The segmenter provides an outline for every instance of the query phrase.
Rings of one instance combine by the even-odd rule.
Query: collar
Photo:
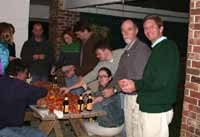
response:
[[[128,50],[133,46],[137,39],[133,40],[129,45],[128,43],[125,47],[125,50]]]
[[[162,36],[156,40],[151,46],[153,48],[159,43],[164,40],[168,38],[164,36]]]

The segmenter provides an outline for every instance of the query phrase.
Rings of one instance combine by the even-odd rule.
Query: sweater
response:
[[[26,106],[27,108],[28,106],[36,103],[37,99],[38,99],[45,96],[47,94],[47,90],[42,88],[38,88],[30,85],[20,80],[12,78],[10,78],[7,76],[2,76],[4,77],[0,77],[0,102],[0,106],[1,110],[0,115],[0,129],[5,127],[22,126],[23,124]]]
[[[35,41],[34,37],[29,40],[25,42],[22,48],[21,55],[22,60],[28,65],[31,74],[38,75],[48,76],[51,66],[53,62],[53,48],[50,42],[44,39],[41,39],[43,40],[39,42]],[[44,54],[45,56],[46,57],[42,60],[33,60],[33,55],[36,54]]]
[[[141,111],[151,113],[158,113],[165,112],[171,109],[176,100],[176,96],[178,80],[179,66],[179,54],[177,46],[173,41],[168,40],[164,40],[159,43],[155,45],[155,46],[152,50],[152,52],[147,64],[144,70],[143,79],[135,81],[135,85],[137,90],[138,95],[137,102],[139,103],[140,109]]]
[[[61,46],[59,57],[57,61],[56,60],[55,65],[57,69],[65,65],[72,65],[79,66],[80,64],[80,44],[78,42],[74,42],[69,45],[65,44]]]
[[[107,61],[109,60],[103,61],[99,61],[98,63],[93,70],[86,74],[83,78],[86,83],[90,83],[96,80],[97,75],[100,68],[105,67],[109,69],[112,73],[113,77],[118,67],[119,62],[120,58],[124,51],[124,49],[116,49],[118,50],[113,50],[112,53],[112,57],[113,55],[112,61]]]

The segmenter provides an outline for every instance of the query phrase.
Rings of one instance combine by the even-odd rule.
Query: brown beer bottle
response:
[[[84,108],[84,104],[82,95],[79,96],[78,104],[78,108],[79,112],[82,112]]]
[[[63,113],[65,114],[69,113],[69,104],[68,97],[65,97],[64,101],[63,102]]]
[[[86,107],[87,111],[92,111],[93,107],[92,101],[93,103],[92,98],[92,97],[90,93],[88,98]]]

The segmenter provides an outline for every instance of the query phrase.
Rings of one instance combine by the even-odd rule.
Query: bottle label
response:
[[[68,113],[69,111],[69,107],[70,106],[66,105],[64,107],[64,113]]]
[[[93,107],[92,103],[88,103],[87,106],[87,110],[91,111]]]

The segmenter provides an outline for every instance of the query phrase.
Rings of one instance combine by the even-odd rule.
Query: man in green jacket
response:
[[[137,92],[138,94],[137,102],[139,103],[140,113],[140,117],[139,119],[140,123],[141,137],[169,137],[169,131],[168,126],[171,121],[173,117],[173,110],[172,106],[176,101],[177,86],[178,82],[179,64],[179,54],[177,46],[173,41],[169,40],[163,36],[163,23],[160,17],[153,15],[145,17],[143,26],[144,28],[144,32],[146,36],[152,43],[152,52],[144,71],[142,80],[135,80],[121,79],[118,83],[123,92],[128,93]]]

